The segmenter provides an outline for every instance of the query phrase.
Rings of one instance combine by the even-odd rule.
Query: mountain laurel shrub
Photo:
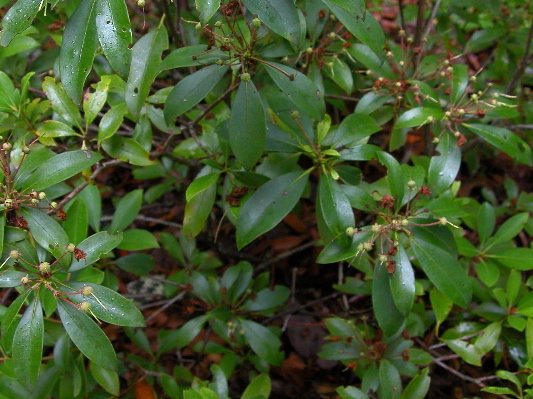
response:
[[[456,373],[489,392],[531,399],[533,356],[533,254],[528,236],[533,233],[533,197],[520,189],[520,183],[507,176],[498,195],[486,188],[477,196],[460,196],[461,176],[473,176],[487,161],[501,156],[517,167],[532,166],[530,126],[533,116],[527,85],[533,83],[525,68],[530,57],[531,21],[522,2],[507,2],[504,15],[497,1],[479,6],[468,1],[427,2],[426,6],[403,5],[393,29],[379,22],[380,1],[368,8],[363,0],[198,0],[194,1],[146,0],[1,0],[3,15],[0,37],[0,162],[1,166],[0,287],[5,289],[0,310],[1,331],[0,398],[99,398],[132,394],[132,385],[119,378],[128,370],[145,377],[154,390],[173,398],[230,398],[229,381],[239,364],[248,364],[250,377],[241,398],[268,398],[271,391],[270,369],[284,362],[280,328],[261,322],[278,315],[291,293],[283,285],[270,286],[270,276],[245,260],[226,268],[214,254],[196,248],[196,236],[212,237],[224,219],[233,225],[236,248],[242,252],[303,205],[313,206],[321,250],[316,261],[326,270],[340,262],[351,265],[349,275],[334,288],[344,294],[365,296],[372,305],[371,318],[330,317],[323,320],[329,334],[318,356],[342,363],[357,383],[335,389],[341,398],[424,398],[431,387],[430,366],[454,371],[438,348],[465,363],[480,367],[488,356],[496,370],[486,382]],[[177,329],[161,330],[157,344],[151,344],[144,333],[145,319],[133,302],[118,293],[118,269],[148,275],[155,261],[145,250],[162,247],[183,267],[159,283],[166,298],[193,298],[205,307]],[[161,200],[168,193],[179,194],[184,206],[179,235],[129,227],[145,206]],[[218,353],[221,360],[211,366],[212,380],[197,379],[182,363],[170,371],[159,362],[163,354],[190,346],[199,353]],[[105,217],[111,193],[94,182],[111,167],[130,173],[141,183],[120,198],[113,198],[113,217]],[[116,353],[101,323],[123,326],[125,334],[146,356]],[[221,340],[195,345],[194,338],[207,328]]]

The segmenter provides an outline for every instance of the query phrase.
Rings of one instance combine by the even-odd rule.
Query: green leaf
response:
[[[159,66],[162,54],[168,47],[168,35],[164,26],[161,22],[158,27],[152,30],[136,42],[132,49],[132,53],[131,66],[125,90],[125,98],[128,108],[134,117],[138,119],[142,107],[149,93],[155,78],[159,71]]]
[[[20,105],[20,96],[19,92],[15,88],[10,78],[2,71],[0,71],[0,112],[15,113],[18,109]]]
[[[198,178],[187,188],[186,195],[187,205],[186,203],[183,227],[183,233],[190,237],[194,237],[200,233],[204,227],[207,219],[212,209],[216,196],[216,183],[219,177],[219,173],[212,173]]]
[[[394,198],[395,209],[398,210],[402,206],[406,188],[406,184],[403,172],[399,163],[393,156],[388,153],[384,152],[379,152],[377,155],[378,159],[381,163],[387,167],[388,174],[387,175],[387,181],[390,191],[391,196]]]
[[[327,66],[323,68],[327,75],[342,89],[348,94],[353,91],[353,75],[350,67],[343,61],[338,58],[334,58],[332,62],[333,63],[332,67]]]
[[[300,20],[297,9],[292,0],[243,0],[242,2],[251,13],[256,14],[267,27],[287,40],[296,48],[299,44],[301,40],[301,33]]]
[[[364,18],[366,9],[364,0],[328,0],[323,2],[329,7],[330,3],[348,12],[354,14],[358,18]]]
[[[268,374],[260,374],[254,378],[246,388],[241,397],[241,399],[267,399],[270,397],[271,389],[271,382],[270,378]]]
[[[259,188],[248,200],[241,210],[237,223],[237,231],[236,236],[238,249],[241,249],[262,234],[268,231],[277,225],[294,207],[300,198],[307,182],[307,175],[298,171],[294,171],[280,176],[273,179]]]
[[[380,24],[376,20],[371,13],[367,11],[362,15],[349,12],[335,4],[333,0],[322,0],[335,15],[344,26],[358,39],[363,43],[370,47],[377,56],[381,55],[385,46],[385,36]]]
[[[131,25],[126,4],[123,0],[97,0],[96,8],[97,12],[96,17],[96,28],[100,44],[105,55],[111,66],[117,73],[121,77],[126,80],[129,73],[132,54],[129,47],[132,42],[132,38]]]
[[[409,110],[400,115],[395,124],[393,129],[401,129],[406,128],[417,127],[440,120],[444,114],[439,108],[431,107],[418,107]]]
[[[95,19],[96,15],[96,0],[86,0],[81,2],[66,24],[63,35],[61,50],[59,58],[59,68],[62,82],[66,92],[76,105],[81,105],[81,98],[86,79],[92,68],[94,58],[97,45],[97,35]]]
[[[41,137],[46,138],[50,138],[69,137],[79,135],[73,128],[60,121],[56,120],[45,120],[37,129],[36,134]]]
[[[79,150],[74,151],[70,151],[59,154],[42,163],[31,175],[24,183],[24,188],[40,191],[66,180],[90,167],[103,158],[100,154],[94,152]]]
[[[194,66],[202,66],[207,64],[211,64],[220,59],[227,58],[227,54],[217,49],[212,49],[208,51],[208,45],[203,44],[190,45],[192,46],[181,47],[174,50],[164,58],[159,67],[159,71],[178,68],[182,68]]]
[[[477,216],[477,228],[481,246],[482,244],[491,236],[494,230],[496,221],[496,214],[494,208],[489,203],[485,202],[480,206]]]
[[[222,78],[229,68],[228,66],[211,65],[207,67],[187,76],[183,79],[172,89],[167,98],[165,105],[164,112],[165,120],[169,123],[195,106],[210,93],[213,88]]]
[[[90,370],[91,374],[97,383],[101,386],[108,392],[112,395],[119,397],[120,392],[120,386],[119,377],[117,372],[103,367],[91,361]]]
[[[501,333],[502,327],[500,322],[495,322],[490,324],[482,330],[482,334],[478,337],[474,345],[483,355],[486,354],[494,348],[497,343]]]
[[[397,246],[397,255],[395,255],[393,259],[395,262],[395,271],[391,274],[389,274],[391,294],[396,307],[402,314],[407,315],[413,306],[415,295],[415,277],[413,269],[406,252],[402,246]]]
[[[237,302],[242,294],[248,289],[252,279],[253,273],[253,269],[251,264],[247,262],[240,262],[236,265],[232,266],[225,271],[220,282],[222,287],[226,290],[225,294],[228,301],[233,304]]]
[[[69,204],[70,206],[67,212],[67,219],[63,223],[63,227],[71,243],[78,244],[87,237],[88,227],[88,212],[85,203],[82,199],[77,197]]]
[[[76,303],[87,302],[90,304],[90,310],[97,318],[109,323],[122,326],[135,327],[144,327],[145,323],[143,315],[139,310],[132,302],[113,290],[100,285],[87,282],[68,282],[64,284],[66,291],[78,292],[86,287],[92,287],[92,294],[86,296],[82,294],[70,294],[69,299]]]
[[[13,347],[12,351],[14,368],[19,380],[30,387],[36,384],[41,366],[44,336],[44,325],[42,308],[39,298],[36,298],[28,307],[24,313],[17,327],[13,341]]]
[[[220,6],[220,0],[195,0],[196,9],[199,11],[200,19],[203,24],[207,23],[215,13],[216,13]]]
[[[115,233],[120,230],[123,230],[129,226],[135,219],[140,210],[143,196],[143,189],[138,189],[130,192],[122,198],[116,207],[113,219],[108,229],[109,233]]]
[[[430,302],[434,312],[436,320],[436,330],[437,332],[440,325],[448,316],[453,307],[453,301],[447,296],[440,291],[436,287],[432,287],[429,292],[430,296]]]
[[[164,339],[160,339],[159,353],[163,353],[175,348],[181,349],[186,346],[199,334],[207,320],[207,316],[203,315],[192,319],[188,321],[182,326],[168,334]]]
[[[0,274],[0,288],[16,287],[17,286],[21,285],[21,278],[29,274],[25,272],[21,272],[13,270],[8,270],[1,273]]]
[[[152,233],[146,230],[142,229],[131,229],[123,232],[123,238],[121,242],[117,247],[118,249],[130,251],[138,251],[142,250],[155,248],[159,248],[159,245],[156,239]]]
[[[73,258],[69,268],[69,272],[77,271],[89,266],[100,259],[104,255],[108,253],[118,245],[119,245],[122,240],[122,234],[120,233],[111,235],[105,231],[104,231],[93,234],[85,239],[75,247],[82,251],[87,255],[84,259],[78,259]]]
[[[507,267],[515,270],[519,270],[526,271],[533,270],[533,249],[529,248],[513,248],[508,250],[498,251],[489,255],[500,263]]]
[[[409,383],[402,392],[401,399],[422,399],[426,398],[426,395],[429,390],[431,378],[429,376],[429,369],[430,368],[426,367],[417,374]]]
[[[259,94],[252,81],[247,82],[241,81],[234,101],[232,107],[229,125],[230,133],[230,141],[231,147],[236,157],[247,171],[251,169],[262,155],[265,147],[266,137],[266,120],[264,108]]]
[[[118,135],[114,135],[102,143],[102,147],[109,155],[113,157],[137,166],[147,166],[154,165],[157,163],[150,159],[150,153],[138,142],[128,137],[123,137]]]
[[[87,127],[92,124],[92,123],[106,102],[109,89],[111,83],[111,79],[110,75],[105,75],[100,78],[101,79],[96,85],[95,91],[88,93],[84,96],[83,103],[84,118]]]
[[[98,144],[101,145],[103,141],[104,141],[110,138],[114,135],[121,125],[124,119],[124,116],[129,112],[125,103],[119,103],[107,111],[104,115],[100,121],[98,131]]]
[[[41,8],[43,4],[43,1],[37,0],[18,0],[7,12],[2,21],[2,29],[0,32],[0,46],[6,47],[10,43],[14,36],[22,32],[30,26],[38,12]]]
[[[533,164],[533,158],[530,146],[517,135],[508,129],[484,124],[469,124],[463,123],[465,127],[485,140],[495,147],[506,153],[514,159],[520,162],[530,166]]]
[[[358,142],[360,140],[364,139],[381,130],[381,129],[374,118],[366,114],[353,112],[345,118],[344,118],[336,130],[332,132],[327,136],[326,141],[336,148]]]
[[[323,264],[341,262],[339,261],[348,260],[352,261],[361,250],[358,249],[359,245],[369,241],[373,235],[371,231],[366,231],[362,232],[359,232],[353,236],[352,240],[348,244],[343,240],[335,240],[329,243],[322,251],[317,258],[317,262]]]
[[[320,177],[318,191],[318,204],[325,219],[325,222],[328,228],[335,237],[345,233],[347,228],[355,226],[355,220],[354,213],[349,201],[337,182],[333,178],[330,174],[325,174]]]
[[[441,247],[429,241],[427,236],[418,233],[422,228],[413,229],[413,236],[411,240],[413,250],[420,266],[433,284],[457,304],[465,309],[468,305],[472,295],[472,289],[466,271],[457,260],[456,257]]]
[[[444,340],[450,349],[458,355],[465,361],[470,364],[477,366],[481,366],[481,359],[483,355],[476,346],[465,341],[460,339],[453,340]]]
[[[484,248],[487,250],[494,246],[502,243],[507,242],[513,238],[523,229],[529,218],[529,213],[520,213],[513,216],[507,220],[502,224],[494,235],[489,239],[487,241]]]
[[[451,96],[453,104],[459,104],[465,93],[468,86],[469,79],[468,72],[468,66],[465,64],[453,64],[452,81],[452,91]]]
[[[100,221],[102,210],[102,200],[98,186],[90,184],[83,189],[78,195],[84,202],[87,208],[88,212],[88,222],[92,229],[96,232],[100,232]]]
[[[386,359],[381,359],[379,367],[379,383],[380,383],[378,391],[379,397],[381,399],[393,399],[400,398],[401,391],[402,385],[400,375],[397,369],[390,361]]]
[[[80,310],[70,304],[58,300],[58,310],[63,326],[70,338],[79,350],[90,360],[97,364],[110,370],[117,370],[117,360],[116,355],[109,339],[101,329],[92,319]]]
[[[69,240],[67,235],[61,226],[51,217],[41,210],[33,208],[25,207],[20,210],[27,223],[31,233],[36,242],[47,251],[53,254],[57,258],[63,255],[69,243]],[[70,255],[68,254],[60,259],[60,263],[66,267],[70,262]]]
[[[374,274],[372,282],[372,303],[377,322],[387,336],[393,336],[402,329],[405,323],[405,316],[397,309],[393,298],[387,270],[384,264],[378,261],[374,268]]]
[[[8,339],[7,340],[8,336],[12,338],[17,326],[18,328],[18,323],[16,323],[19,312],[22,306],[32,292],[32,290],[28,290],[17,297],[9,306],[2,316],[1,328],[2,336],[2,340],[3,344],[7,347],[12,346],[12,341]],[[12,334],[9,333],[12,331]]]
[[[286,302],[290,295],[290,291],[287,287],[276,285],[273,291],[269,288],[265,288],[258,292],[256,294],[253,298],[248,299],[241,307],[240,310],[250,312],[257,312],[272,309],[282,305]]]
[[[336,388],[336,392],[340,395],[341,399],[369,399],[369,396],[359,389],[353,386],[349,386],[345,387],[338,387]]]
[[[62,84],[58,82],[55,82],[54,78],[48,76],[44,78],[42,86],[43,90],[50,101],[53,109],[61,118],[71,125],[74,125],[81,130],[82,125],[80,113],[76,106],[67,94]]]
[[[437,151],[441,152],[439,156],[432,156],[428,170],[428,184],[433,194],[437,196],[443,192],[452,184],[458,173],[461,163],[461,152],[459,148],[450,137],[450,135],[445,135],[437,147]]]
[[[273,62],[269,62],[265,67],[271,78],[281,91],[287,95],[289,100],[298,108],[316,120],[322,120],[325,112],[325,105],[323,93],[317,87],[307,76],[287,66]]]
[[[349,54],[358,61],[377,75],[392,80],[396,79],[396,75],[391,69],[388,63],[383,60],[376,55],[369,46],[361,43],[351,43],[350,47],[346,49]]]
[[[260,324],[250,320],[243,319],[239,319],[238,323],[241,328],[246,339],[252,350],[263,360],[268,363],[273,365],[277,364],[279,359],[278,352],[282,343],[277,336],[268,328]]]

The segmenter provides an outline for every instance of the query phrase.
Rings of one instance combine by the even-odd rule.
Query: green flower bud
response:
[[[50,207],[53,209],[56,209],[58,205],[55,201],[54,201],[50,203]]]
[[[20,256],[20,252],[17,250],[14,250],[10,251],[10,253],[9,257],[16,260]]]
[[[252,25],[257,29],[258,28],[262,25],[262,21],[258,18],[254,18],[252,21]]]
[[[300,116],[299,112],[295,110],[294,109],[291,113],[291,117],[294,119],[298,119]]]
[[[137,6],[140,7],[144,7],[146,5],[146,1],[144,0],[138,0],[137,2]]]
[[[66,248],[68,252],[73,253],[75,250],[76,249],[75,244],[71,243],[69,243]]]
[[[81,293],[83,296],[87,297],[93,294],[93,288],[89,286],[84,286]]]
[[[81,304],[80,302],[79,309],[82,311],[86,313],[90,311],[91,305],[89,302],[82,302]]]
[[[350,237],[353,237],[355,233],[355,228],[353,227],[348,227],[346,230],[346,235]]]
[[[385,254],[381,254],[380,256],[379,254],[378,260],[381,262],[386,262],[387,260],[387,256]]]
[[[412,188],[411,189],[415,187],[416,186],[416,182],[413,180],[409,180],[407,184],[408,188]]]
[[[39,271],[39,272],[44,273],[48,273],[50,270],[50,263],[46,262],[41,262],[38,267]]]
[[[40,192],[38,193],[38,197],[40,200],[44,200],[46,197],[46,193],[44,192]]]
[[[246,72],[240,75],[240,77],[241,81],[246,82],[250,82],[251,78],[250,74]]]

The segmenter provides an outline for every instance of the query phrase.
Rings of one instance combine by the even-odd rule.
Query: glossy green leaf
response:
[[[21,285],[21,278],[29,274],[25,272],[21,272],[13,270],[8,270],[1,273],[0,274],[0,288],[16,287],[17,286]]]
[[[270,364],[278,364],[278,352],[282,343],[277,336],[268,328],[256,322],[245,319],[239,319],[238,323],[243,332],[243,333],[251,348],[261,359]]]
[[[197,178],[188,188],[186,192],[186,197],[187,203],[185,209],[183,228],[183,233],[190,237],[194,237],[200,233],[204,227],[207,219],[212,210],[213,205],[216,197],[216,183],[219,177],[219,173],[213,173]]]
[[[21,308],[24,303],[32,292],[31,290],[27,290],[17,297],[9,306],[2,316],[1,330],[2,334],[2,341],[5,346],[8,347],[13,344],[11,340],[6,339],[8,336],[12,338],[18,326],[18,315]],[[11,334],[9,333],[11,330]]]
[[[221,285],[226,291],[225,296],[231,303],[235,303],[239,298],[249,287],[252,280],[253,272],[253,268],[251,264],[247,262],[240,262],[236,265],[232,266],[225,271],[220,281]]]
[[[324,70],[329,77],[342,89],[348,94],[353,91],[353,75],[350,67],[343,61],[338,58],[334,58],[331,67],[328,66],[324,67]]]
[[[409,383],[402,392],[401,399],[424,399],[429,391],[431,378],[429,376],[429,368],[427,367],[420,371]]]
[[[317,258],[317,262],[325,264],[328,263],[336,263],[344,260],[353,261],[360,252],[359,245],[369,241],[373,234],[369,231],[365,232],[359,232],[353,236],[352,240],[347,243],[343,240],[334,240],[326,245]]]
[[[58,300],[58,310],[63,326],[70,338],[79,350],[89,359],[95,363],[110,370],[117,370],[117,358],[109,339],[97,324],[88,316],[80,310],[70,304]]]
[[[378,160],[387,167],[387,181],[390,191],[391,196],[394,198],[395,209],[398,210],[403,203],[403,199],[405,194],[406,184],[404,176],[399,163],[391,154],[384,152],[379,152],[377,155]]]
[[[148,166],[156,164],[150,157],[150,153],[138,142],[128,137],[123,137],[118,135],[114,135],[102,143],[102,147],[109,155],[113,157],[137,166]]]
[[[99,41],[103,51],[112,68],[116,71],[119,76],[126,80],[128,76],[129,72],[132,55],[131,51],[129,47],[132,42],[132,37],[131,26],[128,11],[126,4],[123,0],[97,0],[96,9],[96,27]]]
[[[532,148],[517,135],[511,131],[505,128],[483,124],[468,124],[464,123],[465,127],[485,140],[495,147],[501,150],[519,162],[523,163],[530,166],[533,164]]]
[[[447,340],[445,341],[449,348],[458,355],[465,361],[470,364],[477,366],[481,366],[481,359],[483,355],[478,349],[475,345],[469,343],[463,340],[456,339],[454,340]]]
[[[119,377],[117,372],[103,367],[91,361],[90,370],[91,374],[97,383],[101,386],[108,392],[112,395],[119,397],[120,392],[120,386]]]
[[[91,228],[96,232],[100,232],[100,221],[102,210],[102,199],[98,187],[95,185],[87,185],[77,196],[82,199],[87,207],[88,213],[88,221]]]
[[[215,13],[216,13],[220,6],[220,0],[195,0],[196,9],[198,10],[200,15],[200,19],[204,24],[208,22]]]
[[[98,115],[102,108],[106,102],[109,89],[111,82],[111,77],[108,75],[103,75],[101,79],[96,85],[94,92],[87,93],[84,97],[83,102],[84,120],[85,118],[86,127],[90,125]]]
[[[452,184],[456,177],[461,164],[461,150],[450,137],[450,135],[445,135],[444,137],[437,147],[437,151],[441,154],[437,156],[432,156],[428,170],[428,185],[435,196],[437,196],[443,192]]]
[[[502,329],[501,323],[495,322],[490,324],[482,330],[482,334],[476,340],[474,345],[481,353],[486,354],[494,348],[498,341],[501,333]]]
[[[282,305],[289,299],[290,291],[287,287],[276,285],[273,291],[269,288],[265,288],[260,291],[256,293],[256,295],[244,302],[244,303],[239,310],[250,312],[258,311],[262,311],[272,309]]]
[[[465,64],[453,64],[452,81],[452,89],[451,98],[453,104],[459,104],[460,100],[464,98],[469,81],[468,70],[468,66]]]
[[[397,246],[397,254],[392,258],[395,262],[395,269],[393,273],[389,274],[391,294],[396,307],[402,314],[407,315],[413,306],[415,295],[415,277],[413,269],[406,252],[402,246]]]
[[[529,213],[520,213],[513,216],[504,222],[490,239],[488,239],[485,245],[485,249],[488,249],[494,246],[502,243],[507,242],[513,238],[523,229],[529,218]]]
[[[98,44],[96,26],[95,20],[96,16],[96,0],[87,0],[81,2],[66,24],[63,36],[62,45],[59,60],[59,68],[63,85],[66,92],[76,105],[80,105],[83,91],[86,79],[92,68],[95,52]]]
[[[39,137],[47,138],[51,138],[68,137],[79,135],[73,128],[62,122],[58,120],[46,120],[37,128],[36,133]]]
[[[33,208],[26,207],[21,209],[21,214],[28,223],[29,230],[37,243],[46,250],[53,254],[57,258],[64,254],[69,243],[69,240],[67,235],[61,226],[51,217],[41,210]],[[67,266],[70,262],[70,255],[68,254],[61,258],[60,264]]]
[[[188,320],[184,325],[180,327],[176,330],[172,331],[164,340],[160,339],[160,343],[159,352],[162,353],[172,349],[176,348],[180,349],[186,346],[198,335],[203,328],[208,318],[204,315]]]
[[[260,374],[254,378],[246,388],[241,397],[241,399],[266,399],[270,398],[271,388],[271,382],[270,378],[268,374]]]
[[[40,300],[37,297],[28,307],[25,311],[19,323],[14,336],[12,353],[15,372],[17,373],[18,379],[28,386],[33,386],[37,381],[40,369],[42,357],[44,336],[44,327],[43,314]]]
[[[208,52],[208,46],[204,44],[196,44],[190,46],[182,47],[175,49],[165,57],[159,66],[159,70],[162,71],[170,69],[208,65],[215,62],[220,59],[227,58],[227,53],[221,51],[217,49],[210,49]]]
[[[379,76],[392,80],[396,79],[396,75],[391,69],[388,63],[383,59],[379,58],[369,46],[365,44],[359,43],[352,43],[350,47],[346,51],[354,58],[361,63],[367,68],[375,73]]]
[[[381,129],[374,118],[366,114],[353,112],[345,118],[344,118],[336,130],[330,133],[325,141],[335,146],[336,148],[353,143],[366,138],[375,133],[381,130]]]
[[[374,274],[372,282],[372,303],[377,322],[387,336],[393,336],[404,327],[405,321],[405,317],[397,308],[394,301],[389,280],[389,276],[385,264],[378,261],[374,268]]]
[[[20,95],[18,90],[16,90],[10,78],[2,71],[0,71],[0,112],[12,113],[17,111],[20,105]]]
[[[142,229],[131,229],[123,231],[123,238],[121,242],[117,247],[119,249],[129,251],[138,251],[142,250],[155,248],[159,248],[159,245],[154,235],[150,232],[146,230]]]
[[[65,292],[78,292],[82,290],[86,287],[91,287],[93,293],[87,296],[80,293],[76,294],[70,294],[69,299],[76,303],[87,302],[90,304],[90,310],[97,318],[109,323],[117,325],[133,327],[144,327],[145,323],[143,315],[133,303],[115,291],[100,285],[87,282],[65,282]]]
[[[481,245],[491,236],[494,230],[496,221],[496,216],[494,208],[489,203],[485,202],[480,206],[477,216],[477,221],[478,233]]]
[[[62,84],[58,82],[55,82],[54,78],[48,76],[44,78],[42,86],[43,90],[50,101],[53,109],[60,117],[68,123],[76,126],[81,130],[82,125],[80,113],[73,101],[69,97]]]
[[[177,117],[185,113],[196,105],[210,93],[213,88],[225,74],[229,68],[228,66],[211,65],[192,74],[184,78],[175,86],[169,94],[166,101],[164,111],[165,120],[169,123]]]
[[[377,56],[383,54],[385,45],[385,35],[380,25],[370,12],[368,11],[362,15],[349,12],[335,4],[335,2],[331,0],[322,0],[335,15],[344,26],[358,39],[363,43],[370,47]]]
[[[131,65],[125,91],[125,98],[128,108],[134,117],[138,119],[142,107],[150,92],[153,82],[159,71],[159,66],[162,54],[168,47],[168,35],[164,26],[161,22],[158,27],[152,30],[136,42],[132,49],[132,54]]]
[[[295,4],[290,0],[243,0],[242,2],[251,13],[256,14],[261,21],[269,28],[273,31],[289,41],[296,48],[301,40],[301,35],[300,20]]]
[[[311,117],[317,120],[322,120],[325,112],[325,108],[324,95],[310,79],[304,74],[284,65],[272,62],[270,62],[264,66],[274,82],[279,88],[298,109],[300,109]]]
[[[505,266],[512,269],[526,271],[533,270],[533,249],[529,248],[514,248],[505,250],[501,251],[497,251],[489,256]]]
[[[337,386],[336,391],[342,399],[369,399],[369,396],[359,389],[353,386],[348,386],[346,387],[338,387]]]
[[[400,398],[401,391],[402,385],[400,375],[396,367],[387,359],[382,359],[379,364],[379,381],[380,383],[378,391],[379,397],[381,399],[395,399]]]
[[[401,129],[405,128],[418,127],[423,125],[432,123],[441,119],[444,115],[443,111],[438,108],[432,107],[418,107],[409,110],[401,114],[394,125],[394,129]]]
[[[32,24],[33,20],[43,5],[43,1],[39,0],[19,0],[10,8],[4,16],[2,22],[2,28],[0,32],[0,46],[6,47],[16,35],[22,32]]]
[[[262,155],[265,148],[266,134],[266,120],[264,108],[259,94],[252,81],[247,82],[241,81],[238,91],[232,106],[229,125],[230,133],[230,141],[231,147],[236,157],[246,170],[250,170]]]
[[[71,272],[80,270],[92,264],[100,259],[104,255],[105,255],[119,245],[122,240],[122,234],[120,233],[110,235],[105,230],[94,234],[88,237],[78,244],[76,247],[77,248],[85,253],[86,257],[78,259],[73,258],[69,270]]]
[[[273,179],[259,188],[246,203],[241,210],[237,223],[237,231],[236,236],[238,249],[242,248],[262,234],[268,231],[277,225],[294,207],[301,196],[307,182],[307,176],[298,171],[294,171],[280,176]]]
[[[79,198],[75,198],[70,205],[67,212],[67,219],[63,223],[63,227],[71,243],[78,244],[84,240],[87,236],[88,230],[88,211],[84,201]]]
[[[108,229],[109,233],[115,233],[120,230],[123,230],[129,226],[135,219],[140,210],[143,196],[143,189],[138,189],[130,192],[122,198],[116,207],[113,219]]]
[[[325,174],[320,177],[318,189],[318,204],[325,219],[326,224],[331,233],[335,236],[345,233],[347,228],[355,226],[355,220],[354,213],[349,201],[337,182],[332,177],[330,174]]]
[[[457,260],[455,256],[451,254],[440,246],[435,245],[424,236],[413,230],[413,236],[411,240],[413,250],[420,266],[433,284],[457,304],[465,309],[468,305],[472,295],[472,289],[466,271]]]
[[[439,327],[442,323],[448,316],[453,307],[453,301],[449,297],[445,295],[435,287],[432,287],[429,292],[430,296],[430,302],[434,312],[436,320],[436,331],[438,332]]]
[[[107,111],[104,115],[100,121],[99,125],[98,134],[98,144],[100,144],[105,140],[111,138],[117,131],[123,122],[124,118],[128,111],[126,104],[122,103],[119,103]]]
[[[64,181],[92,166],[97,162],[103,158],[100,154],[94,152],[79,150],[61,153],[51,158],[40,165],[24,183],[24,188],[40,191]]]

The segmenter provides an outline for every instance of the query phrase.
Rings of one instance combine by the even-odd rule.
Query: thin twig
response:
[[[437,359],[433,359],[434,363],[438,365],[442,368],[453,374],[461,379],[475,384],[482,388],[487,386],[484,383],[477,380],[467,375],[460,372],[449,366],[445,363]]]
[[[180,229],[182,228],[182,225],[178,223],[173,222],[162,219],[144,216],[142,215],[137,215],[135,218],[136,221],[140,221],[160,224],[163,225]],[[100,218],[101,221],[105,222],[110,221],[113,219],[113,215],[109,215],[108,217],[107,215]]]
[[[313,241],[301,245],[285,252],[284,252],[277,256],[271,259],[260,264],[256,267],[256,271],[260,271],[266,268],[272,264],[277,262],[290,256],[308,248],[315,245],[318,241]]]
[[[522,77],[524,73],[526,68],[530,61],[530,56],[531,44],[533,40],[533,21],[532,21],[527,37],[526,41],[526,45],[523,56],[518,67],[515,72],[511,80],[507,89],[507,94],[512,94]]]
[[[425,43],[433,25],[433,20],[434,20],[442,0],[437,0],[434,5],[431,12],[429,19],[428,19],[423,33],[420,38],[419,46],[421,46],[420,51],[414,55],[416,59],[414,67],[416,68],[420,63],[422,56],[424,52],[423,49],[425,47]],[[416,44],[416,37],[415,42]]]
[[[59,202],[57,207],[47,212],[48,214],[52,214],[56,212],[56,209],[60,209],[63,207],[71,200],[88,185],[92,181],[98,177],[100,173],[102,173],[106,168],[123,163],[123,161],[117,159],[115,160],[108,161],[104,163],[93,172],[89,178],[79,185]]]
[[[404,9],[403,0],[400,0],[398,1],[399,5],[400,24],[401,29],[404,30],[405,30],[405,26]]]
[[[150,321],[163,311],[169,307],[176,302],[180,300],[188,293],[185,289],[173,298],[167,301],[168,302],[156,311],[146,318],[146,324]]]
[[[533,130],[533,124],[519,124],[515,125],[509,126],[507,128],[511,130]]]
[[[298,312],[304,309],[337,297],[341,295],[341,292],[334,292],[334,293],[318,299],[311,301],[299,306],[289,309],[271,317],[262,322],[263,324],[267,324],[273,320],[277,319],[286,315],[293,314]]]

